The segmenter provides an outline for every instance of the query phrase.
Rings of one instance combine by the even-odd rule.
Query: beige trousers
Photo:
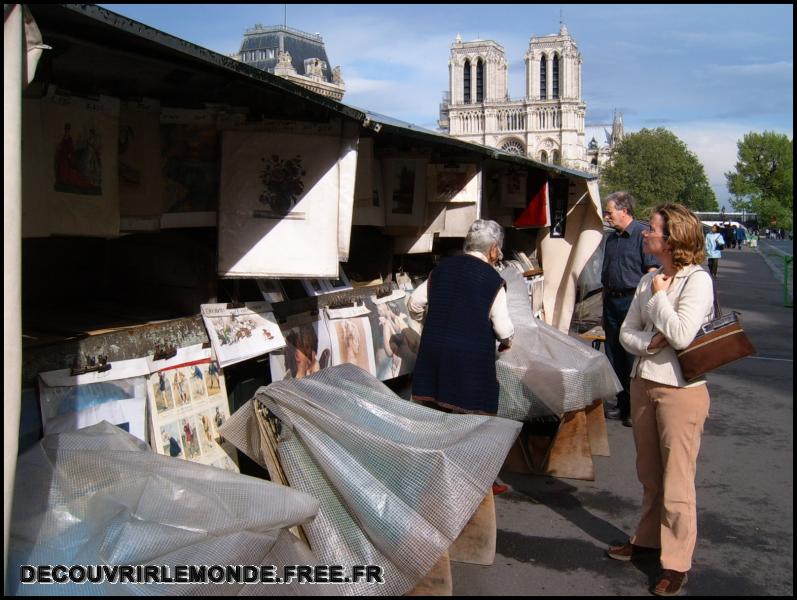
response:
[[[697,529],[695,484],[696,464],[704,422],[708,415],[710,400],[706,385],[684,388],[669,386],[636,377],[631,381],[631,414],[637,454],[637,473],[644,490],[641,519],[631,542],[640,546],[661,549],[661,561],[663,568],[683,572],[689,571],[696,542]]]

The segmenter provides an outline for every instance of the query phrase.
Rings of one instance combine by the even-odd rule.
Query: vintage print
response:
[[[218,207],[220,168],[220,136],[214,111],[204,110],[185,110],[172,109],[164,110],[161,116],[160,134],[161,146],[161,168],[163,180],[163,211],[169,213],[200,212],[216,211]]]
[[[183,447],[180,442],[181,436],[176,422],[171,422],[160,427],[160,449],[158,453],[168,456],[179,458],[183,457]]]
[[[212,304],[202,305],[201,309],[207,330],[220,365],[222,367],[268,353],[285,345],[285,340],[275,320],[269,303],[264,302],[246,303],[244,308],[227,308],[227,304]]]
[[[287,345],[282,351],[270,353],[270,364],[272,381],[294,378],[299,379],[317,372],[332,364],[332,354],[331,343],[327,327],[327,323],[322,314],[313,317],[307,316],[306,322],[291,327],[284,330]]]
[[[333,341],[333,364],[337,365],[345,363],[353,364],[367,371],[375,376],[376,372],[374,357],[373,343],[370,324],[368,317],[362,317],[330,320],[328,323]]]
[[[365,303],[370,311],[369,317],[373,338],[376,377],[384,381],[413,371],[420,342],[420,334],[414,329],[407,310],[404,291],[397,291],[389,297],[380,300],[374,296],[365,299]]]
[[[350,214],[355,186],[343,186],[342,182],[354,179],[356,160],[342,160],[342,151],[357,141],[347,137],[340,123],[331,129],[286,122],[282,125],[259,124],[260,130],[226,130],[223,134],[218,236],[218,273],[224,277],[292,277],[331,277],[336,275],[341,240],[339,222],[346,206]]]
[[[524,208],[528,205],[527,188],[527,177],[525,172],[510,171],[501,176],[501,206],[509,208]]]
[[[38,176],[43,182],[40,186],[47,212],[46,216],[51,234],[119,236],[120,206],[118,173],[119,99],[104,97],[90,99],[58,94],[41,101],[41,147],[44,154],[37,162],[39,166]]]
[[[139,102],[123,102],[121,106],[119,126],[118,153],[118,172],[120,203],[120,212],[123,217],[159,216],[163,213],[162,196],[162,178],[160,158],[160,107],[158,102],[150,100]]]
[[[402,226],[421,227],[424,221],[427,192],[427,158],[391,158],[383,160],[383,166],[386,179],[385,184],[386,215],[385,222],[387,226]]]
[[[157,432],[151,445],[157,453],[211,465],[226,465],[236,472],[237,467],[219,440],[218,428],[230,414],[223,373],[217,361],[211,358],[211,351],[199,345],[178,349],[176,356],[165,360],[150,359],[150,368],[154,371],[148,378],[150,428],[152,432]]]
[[[480,198],[479,183],[479,171],[476,165],[459,165],[429,164],[427,170],[428,192],[428,202],[437,202],[454,203],[461,202],[478,202]]]

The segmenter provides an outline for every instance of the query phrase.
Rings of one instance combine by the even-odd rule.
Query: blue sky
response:
[[[441,5],[395,5],[287,5],[287,25],[301,30],[322,35],[331,64],[341,66],[347,90],[343,102],[435,129],[442,93],[448,88],[448,60],[451,45],[458,32],[466,42],[478,38],[495,40],[505,48],[509,67],[509,86],[511,99],[521,99],[524,85],[523,61],[530,37],[556,33],[559,28],[560,12],[583,57],[583,97],[587,105],[587,125],[610,122],[614,109],[623,112],[626,132],[662,126],[674,131],[700,159],[721,205],[727,205],[728,194],[723,173],[734,168],[737,141],[747,132],[769,130],[793,136],[793,7],[789,5],[516,5],[485,4]],[[269,4],[130,5],[118,4],[104,7],[214,51],[229,55],[239,49],[244,30],[257,24],[268,25],[283,24],[286,5]]]

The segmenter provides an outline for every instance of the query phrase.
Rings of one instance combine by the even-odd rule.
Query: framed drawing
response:
[[[271,375],[272,381],[277,381],[290,378],[299,379],[317,372],[331,365],[331,342],[324,311],[320,311],[316,316],[306,313],[291,316],[281,327],[287,344],[285,348],[269,353]]]
[[[479,201],[480,193],[479,179],[480,175],[477,165],[469,164],[458,165],[430,164],[427,169],[427,196],[428,202],[439,202],[452,203],[463,202],[474,203]]]
[[[47,217],[51,234],[115,237],[119,235],[120,217],[118,167],[120,100],[103,96],[96,100],[56,94],[41,101],[42,134],[41,143],[45,155],[52,158],[38,160],[40,176],[43,180],[42,192],[46,194]]]
[[[153,149],[160,149],[160,105],[158,100],[144,100],[136,102],[121,102],[119,130],[118,171],[121,217],[160,217],[163,212],[162,198],[163,192],[163,183],[159,153]]]
[[[384,227],[385,223],[385,211],[383,199],[381,162],[373,157],[373,140],[369,138],[361,138],[359,144],[354,207],[353,224]]]
[[[352,141],[345,137],[342,125],[325,129],[319,126],[311,130],[298,123],[287,122],[283,125],[269,123],[269,129],[254,131],[225,131],[223,135],[221,190],[218,233],[219,258],[218,271],[222,277],[337,277],[340,251],[339,207],[347,186],[341,191],[341,180],[349,180],[340,173],[356,166],[350,151],[346,152],[346,160],[340,161],[343,147],[350,149]]]
[[[425,215],[426,193],[426,158],[390,158],[384,160],[385,189],[386,209],[386,226],[411,226],[422,227]]]
[[[502,207],[520,208],[524,208],[528,205],[527,188],[527,174],[524,172],[511,170],[501,176],[501,199],[500,203]]]
[[[163,212],[161,227],[180,227],[211,226],[215,224],[215,216],[219,203],[220,157],[220,134],[217,123],[217,114],[215,110],[163,109],[160,118],[160,130]]]

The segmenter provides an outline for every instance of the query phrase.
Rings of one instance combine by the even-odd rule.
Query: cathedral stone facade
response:
[[[582,99],[581,55],[566,26],[562,25],[558,34],[531,38],[525,58],[525,94],[522,100],[509,100],[507,60],[503,46],[491,40],[462,41],[459,34],[451,48],[449,64],[449,89],[440,108],[439,127],[451,136],[526,155],[533,159],[586,171],[598,170],[588,157],[585,141],[585,121],[586,105]]]

